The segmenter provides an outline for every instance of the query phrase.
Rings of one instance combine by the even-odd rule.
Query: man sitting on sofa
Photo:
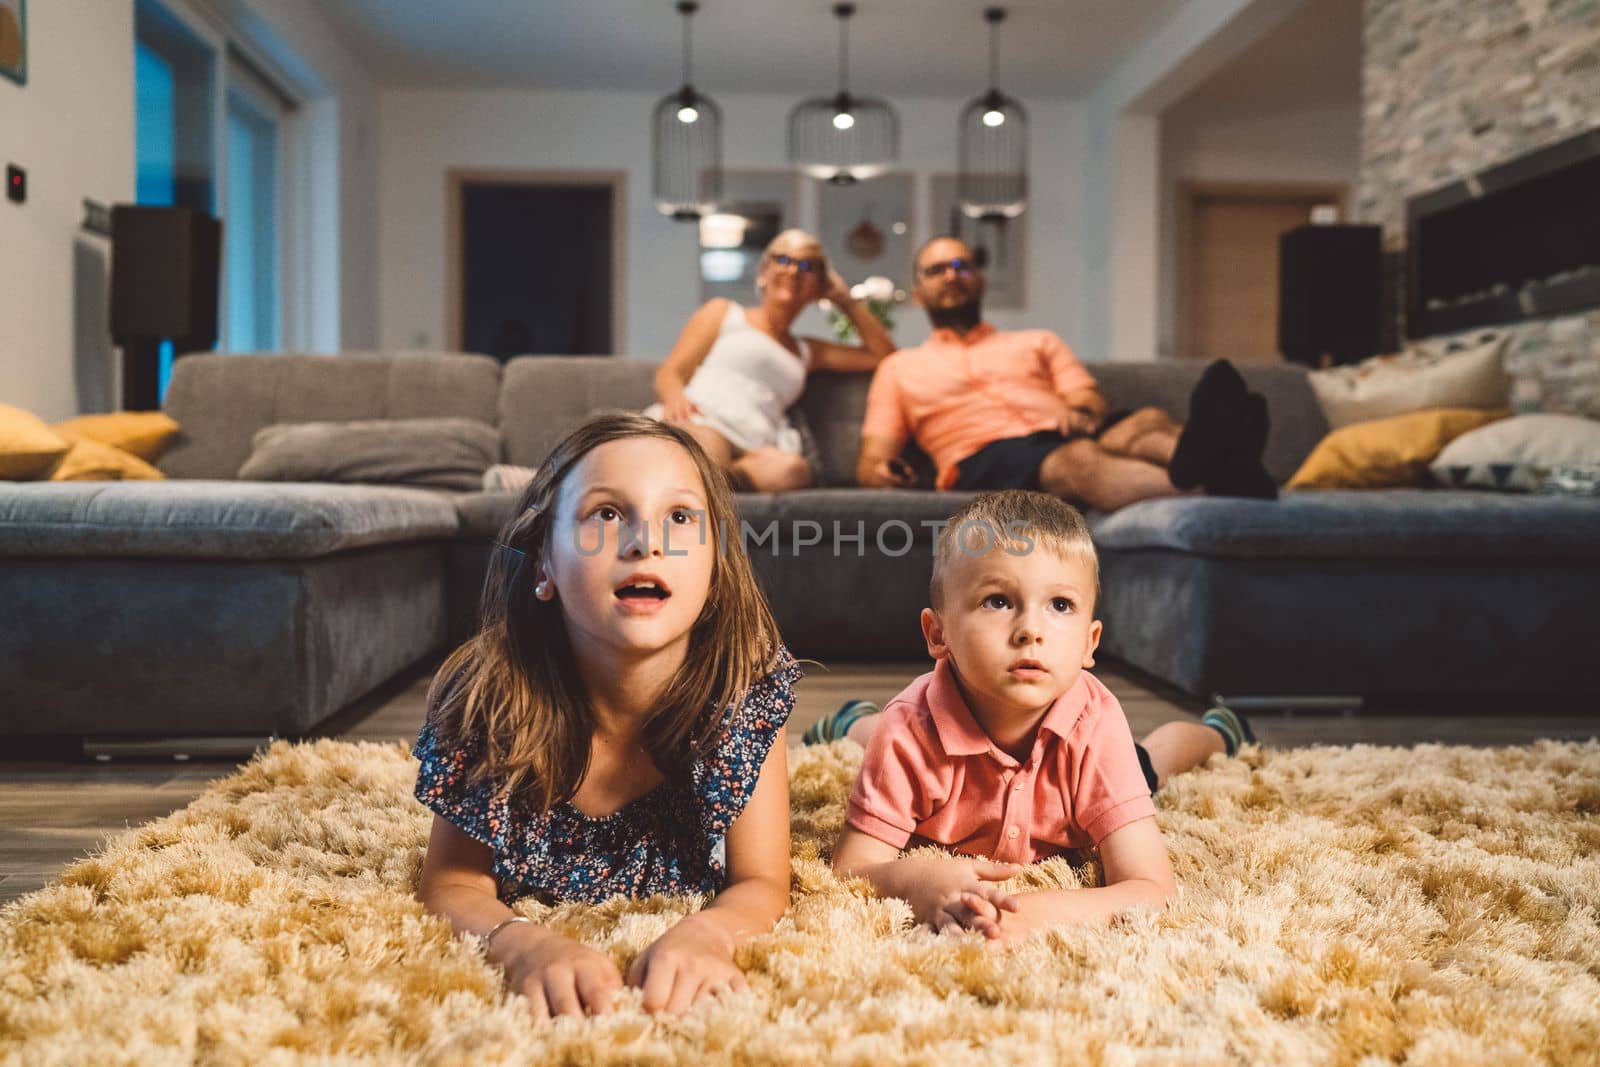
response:
[[[1269,425],[1265,403],[1224,360],[1208,366],[1192,395],[1189,420],[1182,427],[1156,407],[1111,413],[1091,374],[1055,334],[1044,330],[999,331],[981,319],[985,280],[968,245],[957,239],[942,236],[925,243],[914,258],[913,295],[928,315],[934,334],[921,346],[900,350],[879,364],[869,392],[857,470],[859,484],[876,487],[909,487],[915,478],[899,453],[913,437],[937,466],[936,488],[963,490],[1037,488],[1106,512],[1141,500],[1174,495],[1198,488],[1215,495],[1275,498],[1277,488],[1261,463]]]

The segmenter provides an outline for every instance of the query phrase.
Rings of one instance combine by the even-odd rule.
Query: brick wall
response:
[[[1365,0],[1362,143],[1358,198],[1359,218],[1383,225],[1386,250],[1403,251],[1406,199],[1600,126],[1600,0]],[[1600,417],[1600,307],[1579,314],[1513,325],[1509,364],[1514,383],[1514,403],[1519,410],[1569,411]]]

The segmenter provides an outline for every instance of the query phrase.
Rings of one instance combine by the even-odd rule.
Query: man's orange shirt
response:
[[[984,322],[962,337],[950,329],[937,329],[924,345],[895,352],[878,365],[869,391],[862,435],[891,439],[899,447],[912,437],[937,465],[937,488],[948,489],[955,484],[958,463],[992,442],[1059,427],[1062,394],[1095,385],[1094,378],[1060,338],[1048,330],[1000,331]]]

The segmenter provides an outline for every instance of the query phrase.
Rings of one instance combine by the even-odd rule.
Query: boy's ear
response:
[[[1088,635],[1088,641],[1081,666],[1086,669],[1095,666],[1094,654],[1097,650],[1103,631],[1103,622],[1097,619],[1092,622]]]
[[[919,619],[926,643],[929,656],[935,660],[946,657],[949,652],[943,625],[936,611],[931,608],[923,608]]]

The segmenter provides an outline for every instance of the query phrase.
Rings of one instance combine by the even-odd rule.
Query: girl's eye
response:
[[[697,518],[697,514],[693,509],[683,508],[675,508],[669,513],[669,517],[673,523],[681,525],[689,524],[695,522]]]
[[[1052,599],[1051,604],[1052,608],[1059,612],[1070,612],[1073,606],[1071,601],[1063,597],[1057,597]]]
[[[591,513],[593,517],[598,517],[601,521],[608,522],[615,521],[621,518],[621,513],[613,506],[608,504],[599,506]]]
[[[1005,596],[1001,594],[991,594],[984,599],[983,606],[997,610],[1003,610],[1009,606],[1009,599]]]

